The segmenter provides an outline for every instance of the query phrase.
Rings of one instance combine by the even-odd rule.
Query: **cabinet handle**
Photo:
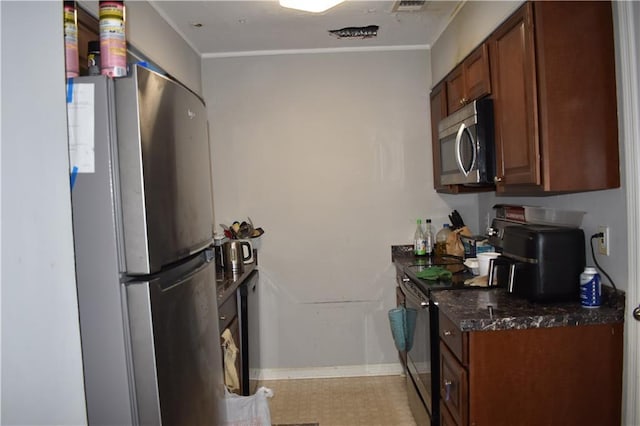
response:
[[[449,330],[444,330],[443,333],[444,336],[451,336],[452,334],[453,333]]]
[[[494,179],[494,183],[499,183],[503,182],[503,177],[499,176],[495,176]]]
[[[218,318],[222,321],[226,320],[226,316],[223,315]]]
[[[450,401],[451,391],[452,386],[452,382],[449,380],[444,380],[445,397],[444,398],[445,401]]]
[[[459,101],[460,106],[461,105],[464,105],[466,103],[466,99],[465,98],[461,98]]]

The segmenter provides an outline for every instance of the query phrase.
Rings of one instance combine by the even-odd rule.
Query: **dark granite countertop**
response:
[[[624,294],[619,291],[617,300],[613,304],[612,289],[603,287],[609,295],[600,308],[583,308],[579,302],[547,303],[543,304],[533,303],[509,293],[504,288],[454,290],[436,292],[432,293],[432,300],[437,304],[440,311],[459,327],[461,331],[479,331],[554,327],[615,323],[624,322]],[[488,308],[491,304],[492,312]]]
[[[218,265],[216,265],[216,282],[218,305],[224,303],[227,299],[249,276],[254,270],[257,270],[257,263],[244,264],[244,270],[240,273],[235,273],[231,271],[226,271]]]
[[[454,281],[448,288],[430,284],[418,280],[422,288],[429,292],[431,299],[438,304],[439,310],[464,331],[502,330],[570,326],[624,322],[625,294],[621,291],[614,292],[611,287],[603,286],[603,304],[598,308],[583,308],[579,302],[549,303],[533,303],[509,293],[503,288],[482,288],[465,286],[459,282],[469,275],[463,271],[461,274],[453,274]],[[417,280],[412,270],[419,264],[433,261],[414,256],[411,245],[392,246],[392,260],[396,266],[402,269],[412,280]],[[492,312],[487,308],[492,305]],[[434,262],[440,263],[442,259]]]

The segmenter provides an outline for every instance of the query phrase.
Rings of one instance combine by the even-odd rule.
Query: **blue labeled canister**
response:
[[[600,307],[602,298],[602,289],[600,276],[594,267],[586,267],[580,277],[580,293],[581,303],[583,307],[592,308]]]

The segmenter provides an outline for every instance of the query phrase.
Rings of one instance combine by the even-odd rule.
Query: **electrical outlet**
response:
[[[598,239],[598,253],[605,256],[609,256],[610,252],[609,251],[609,228],[606,226],[598,226],[598,232],[604,235]]]

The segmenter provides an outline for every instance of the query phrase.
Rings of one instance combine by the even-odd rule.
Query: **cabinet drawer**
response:
[[[468,383],[467,372],[454,356],[448,349],[445,344],[441,341],[440,346],[441,353],[440,358],[440,367],[441,371],[440,384],[440,394],[442,403],[455,422],[455,424],[462,425],[466,425],[468,416],[468,402],[469,398],[468,391]]]
[[[441,312],[439,314],[439,334],[440,338],[448,347],[456,358],[464,365],[468,365],[468,338],[467,334],[460,331],[458,327]]]
[[[231,296],[221,305],[218,308],[219,324],[219,328],[220,332],[222,332],[229,327],[230,322],[237,316],[237,292],[233,292]]]

